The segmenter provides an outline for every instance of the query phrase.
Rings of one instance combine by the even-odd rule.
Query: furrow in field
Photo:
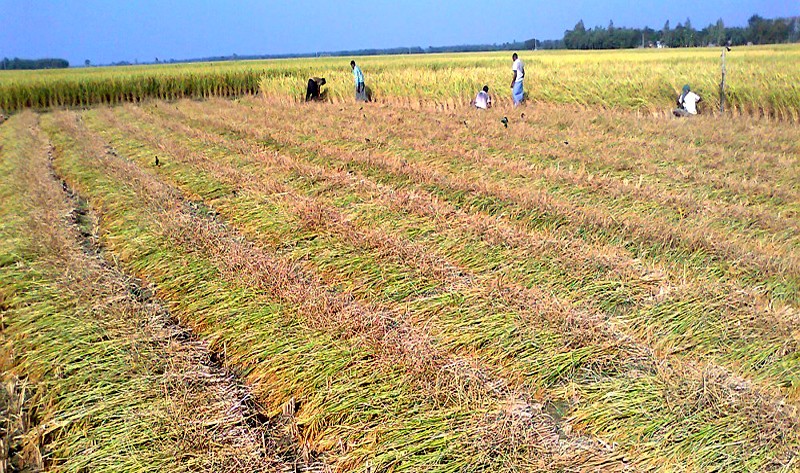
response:
[[[434,204],[418,205],[422,209],[434,205],[437,228],[424,231],[427,225],[418,222],[407,234],[413,238],[432,238],[435,245],[453,251],[467,249],[467,255],[460,257],[464,264],[492,262],[499,272],[510,280],[523,281],[527,286],[540,285],[566,294],[566,298],[580,303],[590,311],[605,310],[616,315],[628,325],[628,330],[659,351],[691,354],[718,359],[746,376],[764,380],[764,384],[782,386],[792,396],[796,395],[798,374],[797,363],[798,351],[797,316],[790,307],[773,306],[773,301],[763,299],[759,294],[737,284],[713,279],[713,275],[687,275],[684,267],[672,267],[659,264],[643,264],[613,246],[589,245],[579,239],[562,240],[554,232],[520,229],[487,216],[463,225],[467,236],[463,243],[451,243],[446,237],[437,241],[434,235],[449,235],[449,228],[458,220],[450,217],[464,213],[446,203],[430,199]],[[405,205],[420,198],[413,193],[397,195],[398,190],[391,187],[383,200]],[[309,156],[301,151],[294,156],[334,167],[347,156],[338,154],[327,160],[317,155]],[[498,227],[516,234],[510,239],[505,235],[480,236],[480,244],[475,243],[475,229]],[[333,171],[335,187],[346,173]],[[327,171],[311,169],[305,173],[321,176]],[[407,182],[401,180],[389,183],[403,188]],[[498,241],[513,248],[497,248]],[[362,182],[363,176],[354,178],[354,182]],[[401,215],[410,209],[398,208]],[[258,148],[251,144],[248,153]]]
[[[47,143],[38,128],[35,114],[23,113],[13,118],[0,133],[0,165],[4,178],[0,183],[0,237],[0,369],[3,383],[0,392],[2,427],[0,434],[0,470],[17,471],[141,471],[141,458],[147,458],[149,467],[163,471],[217,470],[232,471],[272,471],[287,465],[275,458],[278,435],[254,424],[246,399],[247,393],[229,374],[211,364],[208,349],[168,320],[169,314],[130,278],[105,263],[91,248],[92,216],[76,197],[70,200],[50,168]]]
[[[195,173],[202,173],[216,168],[225,167],[225,171],[216,175],[224,180],[231,179],[231,182],[225,181],[229,186],[235,186],[237,182],[243,183],[238,188],[240,192],[248,192],[258,193],[260,186],[270,187],[274,185],[268,182],[273,178],[279,181],[288,177],[285,175],[281,175],[281,169],[272,167],[276,164],[270,162],[270,158],[260,156],[253,166],[239,160],[239,165],[248,169],[237,178],[233,169],[231,169],[231,162],[235,165],[238,161],[235,159],[231,160],[222,155],[213,153],[207,155],[200,149],[208,149],[213,147],[213,144],[198,144],[198,149],[195,150],[187,149],[188,144],[182,144],[178,142],[172,137],[152,131],[142,132],[140,128],[143,122],[140,122],[127,129],[127,132],[137,135],[141,138],[150,135],[151,147],[150,154],[144,154],[148,157],[142,157],[140,162],[147,162],[149,156],[152,156],[153,148],[155,148],[157,143],[163,143],[163,149],[171,151],[170,158],[178,159],[183,163],[191,162],[193,166],[199,166]],[[505,290],[510,299],[522,302],[521,306],[514,309],[522,311],[524,306],[541,308],[547,305],[549,301],[539,293],[536,299],[532,290],[524,290],[517,293],[513,284],[506,283]],[[716,378],[714,384],[720,383],[725,384],[729,389],[733,386],[738,386],[737,389],[741,390],[744,385],[739,381],[729,375],[723,376],[724,371],[715,368],[709,367],[702,374],[698,371],[694,371],[696,379],[700,379],[712,372]],[[215,209],[219,209],[223,212],[236,212],[237,208],[225,204],[225,198],[215,198],[212,194],[209,198]],[[583,383],[587,382],[580,378],[585,377],[587,373],[582,373],[581,375],[572,380],[577,386],[572,388],[584,392],[593,390],[594,386],[587,388]],[[764,407],[768,405],[775,405],[767,398],[763,398],[757,394],[751,400],[759,399],[749,406],[760,405]],[[647,370],[646,366],[652,366],[652,362],[639,360],[636,370]],[[505,349],[509,353],[519,353],[521,348],[524,351],[523,347],[511,345]],[[683,374],[693,372],[685,366],[681,368],[673,367],[672,369],[678,370]],[[602,339],[598,340],[596,337],[592,340],[588,340],[589,344],[584,346],[591,349],[592,343],[603,343]],[[589,355],[588,362],[593,363],[602,364],[602,360],[596,357],[592,360],[592,355]],[[155,129],[170,128],[166,123],[160,123],[151,127]],[[262,195],[251,195],[248,199],[260,200],[267,198]],[[606,334],[605,343],[615,343],[614,336],[610,336]],[[193,174],[191,171],[171,171],[181,175],[188,175]],[[565,315],[549,316],[554,319],[560,317],[563,324],[565,320]],[[324,213],[329,216],[333,216],[335,212],[330,208]],[[482,281],[475,278],[476,284],[491,284],[487,281]],[[599,373],[600,376],[612,374],[603,370],[599,365],[601,369]],[[642,386],[646,386],[647,382],[641,381],[637,373],[637,383],[642,383]],[[414,310],[424,312],[425,307],[414,307]],[[671,384],[666,384],[674,387],[678,386],[674,377]],[[131,123],[130,117],[125,117],[121,122]],[[584,316],[583,321],[590,324],[592,319]],[[613,406],[605,406],[606,412],[613,411]],[[570,333],[579,339],[580,331]],[[575,343],[581,344],[583,340],[573,341],[569,342],[574,346]],[[465,305],[475,304],[475,300],[468,300]],[[593,404],[593,412],[596,407],[601,411],[605,409]],[[571,316],[567,316],[567,318],[574,318],[579,316],[576,312]],[[119,121],[114,123],[106,123],[106,125],[120,125]],[[607,393],[600,392],[594,392],[601,397]],[[341,220],[341,216],[337,216],[332,220],[337,221]],[[231,220],[242,222],[233,215]],[[351,231],[357,228],[349,226],[347,231]],[[633,352],[628,346],[628,357]],[[267,237],[267,242],[276,238],[273,237]],[[492,356],[492,354],[487,354],[481,353],[482,357],[485,355]],[[631,370],[630,365],[623,369]],[[649,358],[648,354],[643,356],[645,359]],[[333,188],[335,185],[323,186]],[[443,323],[442,320],[437,320],[439,324]],[[654,383],[650,380],[651,389]],[[274,161],[282,161],[276,157]],[[264,171],[260,174],[256,169]],[[638,349],[640,357],[642,349]],[[624,374],[618,377],[624,379]],[[398,253],[402,254],[405,248]],[[353,275],[348,273],[347,278]],[[580,324],[580,322],[572,321],[577,324]],[[283,160],[284,166],[287,160]],[[340,270],[345,271],[344,266]],[[599,426],[597,430],[603,430]],[[492,283],[497,283],[497,281],[492,281]],[[617,344],[621,340],[616,340]],[[622,342],[624,347],[626,342]],[[255,176],[250,173],[256,173]],[[240,225],[246,225],[239,222]],[[594,322],[600,322],[595,319]],[[317,227],[315,230],[320,231]],[[768,407],[767,410],[773,409]],[[481,341],[478,337],[477,341]],[[576,411],[580,412],[580,408]],[[219,164],[222,162],[226,164]],[[386,253],[379,253],[383,255]]]
[[[442,459],[441,468],[485,469],[501,460],[519,468],[542,465],[544,461],[602,463],[619,461],[618,454],[604,451],[601,444],[579,436],[568,436],[560,441],[552,418],[538,408],[464,360],[437,351],[426,336],[377,306],[363,304],[347,293],[335,291],[291,261],[269,255],[238,237],[236,232],[212,219],[200,218],[182,203],[179,192],[156,179],[154,174],[132,164],[74,122],[74,116],[64,115],[49,130],[63,147],[61,160],[88,160],[67,165],[78,183],[104,203],[109,245],[133,266],[155,280],[187,321],[225,346],[228,362],[247,370],[257,392],[275,405],[294,395],[302,407],[302,438],[332,455],[334,462],[342,468],[351,468],[369,458],[385,466],[430,465],[434,458]],[[187,273],[136,245],[149,238],[148,231],[136,238],[124,238],[120,226],[147,226],[147,218],[154,220],[149,226],[164,233],[161,244],[172,242],[183,255],[184,265],[208,267],[200,274]],[[209,305],[194,288],[222,285]],[[204,193],[220,187],[210,176],[200,176]],[[517,436],[521,442],[503,446],[491,440]],[[269,317],[257,308],[266,304],[281,306]],[[267,353],[258,353],[258,347],[279,344]],[[220,305],[231,312],[216,315]]]

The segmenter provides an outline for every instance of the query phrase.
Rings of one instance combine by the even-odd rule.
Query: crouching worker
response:
[[[476,108],[481,109],[486,109],[491,108],[492,104],[492,100],[490,95],[488,93],[489,89],[487,84],[477,95],[472,103]]]
[[[321,96],[321,87],[326,84],[325,78],[311,77],[308,82],[305,101],[307,102],[311,100],[319,100]]]
[[[673,110],[673,114],[678,117],[683,117],[697,115],[697,109],[696,104],[702,101],[702,98],[698,95],[690,90],[690,86],[688,84],[683,86],[682,92],[677,101],[678,108]]]

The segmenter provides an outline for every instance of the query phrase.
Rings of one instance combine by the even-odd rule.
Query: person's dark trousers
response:
[[[366,92],[365,84],[363,82],[359,82],[356,86],[355,92],[356,100],[360,102],[365,102],[369,101],[369,98]]]
[[[309,79],[307,87],[307,91],[305,100],[308,101],[312,99],[319,99],[319,88],[317,84],[313,79]]]

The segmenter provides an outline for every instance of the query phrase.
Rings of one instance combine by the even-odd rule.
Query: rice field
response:
[[[751,115],[679,118],[593,104],[588,80],[580,100],[537,99],[516,110],[504,100],[487,112],[436,102],[439,92],[408,92],[399,78],[390,96],[365,105],[351,102],[348,85],[332,85],[327,101],[300,104],[290,83],[261,78],[259,95],[158,100],[77,109],[21,110],[0,125],[0,455],[0,471],[284,471],[289,472],[800,471],[800,143],[795,122]],[[455,58],[484,65],[505,78],[501,55]],[[561,57],[578,69],[607,56]],[[382,73],[363,59],[368,81]],[[534,78],[538,59],[524,58]],[[473,84],[447,96],[456,102]]]
[[[45,110],[142,101],[150,99],[175,100],[186,98],[237,97],[258,92],[277,102],[299,102],[304,98],[306,82],[310,76],[327,77],[326,100],[337,103],[350,100],[352,80],[348,58],[340,57],[323,58],[109,67],[38,71],[0,71],[0,112],[9,113],[26,108]],[[684,84],[689,83],[705,100],[704,113],[716,113],[719,109],[719,86],[721,75],[720,48],[693,48],[582,52],[574,51],[520,51],[526,63],[527,98],[532,101],[620,109],[659,114],[670,109]],[[430,105],[447,109],[459,108],[467,104],[484,85],[488,85],[496,101],[510,103],[510,52],[356,57],[366,75],[367,85],[376,101],[415,107]],[[797,122],[800,118],[800,45],[776,45],[737,48],[727,54],[726,106],[733,115],[763,116]]]

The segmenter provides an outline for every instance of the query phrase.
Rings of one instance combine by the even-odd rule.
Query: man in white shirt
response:
[[[696,104],[703,100],[703,99],[698,95],[690,90],[690,86],[688,84],[683,86],[682,92],[677,101],[678,108],[673,111],[673,115],[680,117],[697,115],[697,109]]]
[[[513,76],[511,85],[514,104],[516,106],[524,100],[524,93],[523,82],[525,74],[524,64],[517,54],[516,52],[512,56],[513,63],[512,68]]]
[[[481,109],[486,109],[491,108],[492,104],[491,98],[488,93],[489,89],[487,84],[477,95],[473,103],[476,108]]]

